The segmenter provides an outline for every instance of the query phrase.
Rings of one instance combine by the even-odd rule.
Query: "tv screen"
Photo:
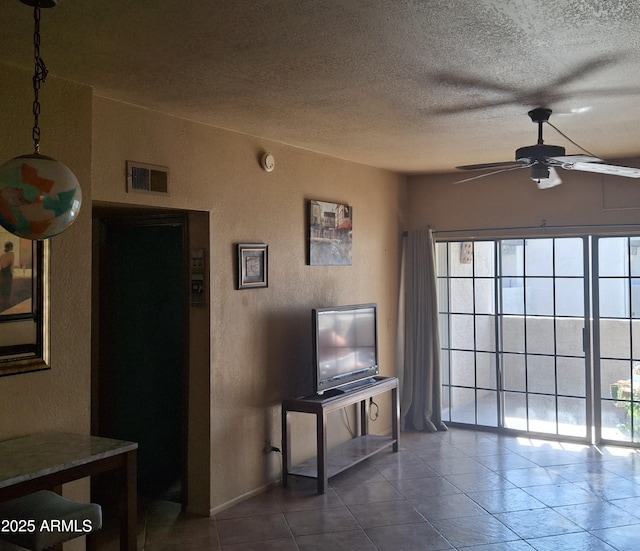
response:
[[[377,375],[379,371],[377,353],[377,308],[375,304],[356,305],[314,309],[312,313],[314,332],[315,386],[318,393]]]

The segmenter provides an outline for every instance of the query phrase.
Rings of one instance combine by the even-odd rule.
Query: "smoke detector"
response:
[[[267,172],[272,172],[275,167],[275,161],[274,156],[268,153],[264,153],[261,157],[260,162],[263,169]]]

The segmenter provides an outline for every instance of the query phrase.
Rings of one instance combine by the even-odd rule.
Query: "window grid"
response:
[[[503,402],[505,394],[525,398],[525,432],[535,432],[530,414],[530,402],[541,397],[552,398],[554,434],[560,435],[560,399],[576,399],[586,402],[585,394],[558,392],[559,358],[577,358],[584,361],[584,354],[576,355],[558,354],[558,318],[574,319],[575,316],[558,316],[557,303],[558,290],[556,280],[558,273],[556,266],[556,240],[551,240],[551,271],[547,274],[531,274],[527,267],[525,240],[491,240],[493,248],[493,273],[494,293],[493,315],[495,322],[493,349],[485,351],[495,354],[495,366],[496,388],[478,385],[478,323],[477,294],[477,282],[487,278],[476,275],[477,258],[475,245],[482,242],[472,242],[471,252],[473,258],[470,275],[457,274],[451,263],[456,259],[455,248],[463,246],[458,242],[440,242],[440,258],[446,257],[447,271],[439,274],[439,289],[443,288],[443,280],[447,290],[446,305],[442,304],[440,314],[448,320],[448,346],[442,348],[447,358],[446,367],[450,372],[442,379],[449,382],[446,389],[449,398],[443,418],[453,422],[459,421],[454,413],[456,404],[454,392],[462,389],[473,390],[473,424],[479,424],[479,392],[495,394],[496,421],[487,426],[505,426],[505,408]],[[504,389],[503,381],[505,365],[504,358],[504,325],[502,321],[505,301],[504,294],[505,286],[502,282],[518,278],[522,280],[523,351],[509,351],[510,356],[522,356],[524,364],[524,390]],[[456,384],[454,355],[462,350],[454,347],[452,317],[458,315],[471,315],[473,319],[474,369],[474,386]],[[529,341],[529,328],[534,319],[552,317],[553,349],[548,354],[532,351]],[[537,281],[551,280],[552,311],[541,314],[531,313],[528,304],[528,283]],[[532,361],[536,358],[553,358],[553,392],[532,390],[530,382],[533,372]],[[462,278],[472,280],[473,312],[458,312],[453,309],[452,283]],[[521,264],[512,274],[504,267],[503,251],[516,249],[520,245],[523,251]],[[568,276],[564,274],[563,278],[574,279],[583,286],[584,276]],[[503,400],[498,400],[497,388]],[[580,416],[586,420],[588,414],[584,413]],[[581,436],[586,437],[586,427]],[[583,314],[587,311],[583,305]]]
[[[637,239],[630,237],[618,237],[612,238],[602,237],[595,240],[594,247],[599,262],[594,262],[595,296],[594,300],[595,330],[595,367],[597,375],[595,379],[595,395],[599,397],[600,403],[596,432],[598,441],[640,443],[640,353],[636,352],[636,341],[640,341],[634,334],[634,322],[639,324],[640,312],[634,308],[634,283],[638,270],[639,261],[633,259],[638,256]],[[620,302],[624,309],[616,315],[611,311],[606,311],[607,291],[611,292],[611,287],[605,284],[612,281],[620,282],[625,293]],[[619,243],[617,252],[624,255],[624,268],[621,273],[615,274],[607,271],[620,257],[611,259],[604,245]],[[619,325],[626,324],[627,345],[621,344],[618,351],[610,343],[611,339],[619,338],[623,332]],[[626,369],[608,369],[609,364],[626,364]],[[610,260],[603,267],[601,259]],[[610,330],[616,326],[620,327],[618,331]]]

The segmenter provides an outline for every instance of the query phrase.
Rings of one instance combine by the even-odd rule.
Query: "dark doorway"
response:
[[[141,496],[182,502],[182,489],[185,485],[186,408],[188,321],[186,218],[181,215],[102,215],[98,216],[98,274],[99,296],[98,339],[97,393],[97,409],[94,405],[94,425],[99,435],[138,442],[138,489]]]

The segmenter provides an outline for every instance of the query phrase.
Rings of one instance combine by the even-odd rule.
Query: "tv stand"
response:
[[[399,414],[398,379],[394,377],[375,377],[375,382],[364,387],[351,390],[335,395],[324,394],[295,399],[284,400],[282,406],[282,441],[283,463],[282,484],[286,488],[289,475],[316,478],[318,494],[326,493],[329,478],[366,459],[384,449],[391,447],[394,453],[398,451],[399,433]],[[316,457],[295,466],[291,466],[289,412],[307,413],[316,415],[316,440],[317,452]],[[327,449],[327,416],[329,412],[359,403],[360,425],[360,434],[330,450]],[[391,392],[392,408],[392,436],[369,435],[368,428],[370,398],[385,392]]]

